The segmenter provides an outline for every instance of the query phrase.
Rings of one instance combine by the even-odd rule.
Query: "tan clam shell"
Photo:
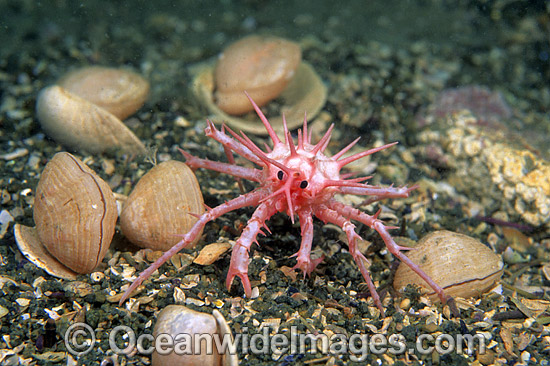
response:
[[[162,334],[171,338],[175,346],[179,342],[186,342],[185,344],[191,348],[190,352],[180,352],[181,354],[174,352],[169,352],[165,356],[154,351],[152,357],[152,366],[158,366],[237,366],[238,362],[237,356],[233,354],[219,354],[214,337],[219,337],[220,344],[226,336],[230,338],[226,340],[232,343],[233,339],[232,334],[228,324],[222,315],[218,310],[214,310],[212,315],[192,310],[182,305],[170,305],[159,312],[153,332],[153,336],[156,340]],[[205,340],[199,343],[195,340],[195,336],[204,339],[207,337],[212,337],[209,341]],[[213,349],[212,353],[207,352],[207,342],[211,342]],[[194,348],[196,343],[201,345],[200,351]],[[185,341],[184,336],[189,338]]]
[[[109,186],[92,170],[78,159],[65,151],[56,154],[44,169],[37,187],[33,213],[38,238],[50,254],[65,266],[78,273],[90,273],[103,259],[110,245],[114,232],[117,219],[117,212],[115,199]]]
[[[121,120],[135,113],[144,104],[149,92],[149,83],[139,75],[133,72],[122,69],[97,66],[91,66],[78,69],[69,73],[59,80],[57,84],[69,92],[78,96],[108,111]]]
[[[69,280],[75,280],[78,274],[61,264],[56,258],[51,255],[40,241],[35,228],[17,224],[14,227],[14,236],[19,249],[26,258],[40,268],[43,269],[52,276]]]
[[[93,153],[121,150],[131,154],[141,154],[146,151],[145,146],[119,119],[109,112],[78,96],[67,91],[61,87],[55,85],[43,89],[39,94],[37,101],[37,116],[43,128],[47,134],[58,142],[74,150],[83,150]]]
[[[279,37],[253,35],[241,39],[227,47],[220,56],[214,71],[215,89],[214,98],[218,107],[225,112],[231,115],[240,115],[252,111],[253,107],[244,93],[245,90],[255,102],[260,107],[279,96],[294,76],[296,70],[301,61],[301,49],[297,43]]]
[[[323,107],[326,101],[327,93],[326,87],[311,65],[303,61],[299,66],[293,79],[278,97],[284,100],[285,104],[277,116],[267,116],[275,131],[282,135],[283,128],[282,115],[285,115],[288,127],[291,130],[300,127],[303,123],[304,113],[306,113],[309,121],[313,120]],[[214,66],[211,62],[196,66],[192,71],[195,75],[192,85],[192,92],[199,103],[205,107],[212,114],[208,117],[217,124],[225,123],[237,131],[249,132],[258,135],[267,135],[267,131],[258,117],[253,112],[241,117],[231,116],[220,109],[214,101]]]
[[[140,179],[125,202],[120,215],[120,224],[122,232],[131,242],[140,247],[166,251],[181,240],[181,234],[185,234],[198,219],[189,213],[201,215],[204,211],[204,201],[198,182],[193,172],[186,164],[176,161],[168,161],[155,166]],[[196,241],[188,247],[192,247],[200,237],[199,234]]]
[[[433,280],[445,290],[449,296],[466,298],[479,296],[493,287],[503,274],[503,259],[476,239],[463,234],[443,230],[431,233],[422,238],[416,247],[405,253],[414,263],[419,265]],[[393,285],[396,290],[401,291],[409,284],[414,284],[421,287],[421,292],[428,294],[433,301],[439,300],[431,288],[406,265],[401,263],[396,272]]]

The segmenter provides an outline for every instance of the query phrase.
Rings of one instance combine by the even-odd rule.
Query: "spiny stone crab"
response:
[[[266,223],[276,212],[283,212],[288,214],[292,222],[298,217],[302,236],[301,247],[295,255],[297,262],[294,269],[300,269],[305,275],[310,274],[322,259],[311,260],[310,255],[313,239],[313,217],[340,227],[346,234],[350,252],[367,284],[375,304],[383,314],[382,303],[367,269],[368,261],[359,249],[357,243],[362,238],[357,234],[353,220],[362,223],[378,232],[390,252],[407,265],[432,287],[443,303],[451,299],[424,271],[400,251],[409,249],[396,244],[387,230],[395,227],[386,226],[378,218],[380,211],[371,216],[356,208],[337,201],[333,196],[338,193],[372,196],[371,202],[387,198],[407,197],[415,187],[382,187],[361,183],[371,177],[350,178],[353,174],[339,172],[343,167],[352,162],[392,146],[395,142],[345,157],[342,156],[358,142],[359,137],[333,156],[326,156],[324,152],[328,145],[334,124],[330,127],[320,141],[313,146],[305,117],[302,130],[298,131],[297,146],[293,140],[283,115],[284,142],[280,140],[271,125],[258,106],[247,94],[249,99],[271,138],[273,146],[263,151],[243,133],[239,135],[224,125],[219,131],[209,120],[204,134],[223,144],[229,163],[220,162],[198,158],[180,149],[192,169],[203,168],[228,174],[238,178],[256,182],[260,185],[254,190],[206,211],[176,245],[166,252],[133,282],[120,300],[121,305],[139,285],[172,256],[188,245],[199,235],[206,224],[228,212],[247,206],[258,206],[234,246],[225,286],[229,289],[235,277],[240,277],[246,296],[253,294],[248,276],[249,252],[259,233],[265,235],[262,229],[270,232]],[[260,169],[235,165],[233,152],[257,165]]]

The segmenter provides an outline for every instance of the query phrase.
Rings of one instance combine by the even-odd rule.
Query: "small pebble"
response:
[[[0,158],[4,160],[13,160],[17,158],[22,157],[28,154],[28,150],[25,148],[18,148],[12,152],[0,155]]]

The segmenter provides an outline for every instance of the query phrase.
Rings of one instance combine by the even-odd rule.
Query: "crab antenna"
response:
[[[295,148],[294,142],[289,132],[287,132],[287,140],[289,141],[288,144],[290,151],[290,155],[291,157],[295,157],[298,156],[298,155]]]
[[[316,154],[321,150],[322,150],[324,146],[326,148],[325,144],[329,141],[334,124],[331,124],[331,125],[321,140],[316,144],[311,152],[314,154]]]
[[[281,142],[273,129],[271,125],[263,113],[258,106],[252,99],[246,91],[244,91],[245,94],[253,106],[253,107],[257,114],[260,118],[264,125],[268,133],[272,140],[274,145],[280,144]]]
[[[399,142],[394,142],[389,144],[388,144],[375,148],[364,151],[353,155],[338,161],[340,168],[354,161],[364,157],[380,151],[395,145]]]
[[[357,138],[349,144],[336,154],[331,157],[335,160],[337,160],[350,149],[359,141],[361,137],[359,137]]]
[[[303,126],[302,131],[303,129],[303,137],[306,143],[307,141],[308,145],[310,142],[311,136],[308,136],[307,119],[307,112],[304,112],[304,117]]]

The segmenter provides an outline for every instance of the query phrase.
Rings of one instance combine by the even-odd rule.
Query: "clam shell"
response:
[[[310,121],[318,114],[326,102],[327,90],[324,84],[311,65],[303,61],[296,70],[296,74],[292,80],[279,96],[285,102],[277,116],[267,116],[275,131],[282,135],[283,129],[282,115],[285,115],[288,127],[291,130],[299,127],[303,124],[304,112]],[[259,118],[255,114],[250,113],[242,117],[231,116],[220,109],[214,101],[214,65],[210,63],[196,66],[191,72],[195,74],[192,85],[192,92],[198,102],[212,114],[208,117],[216,123],[225,123],[237,131],[249,132],[258,135],[267,135],[267,131]]]
[[[228,337],[227,341],[233,342],[233,338],[229,326],[224,318],[219,311],[214,310],[212,315],[205,313],[195,311],[181,305],[169,305],[158,314],[156,323],[153,332],[154,339],[157,339],[162,334],[171,338],[176,348],[178,342],[185,342],[186,348],[189,352],[180,352],[181,354],[174,352],[169,352],[165,355],[161,355],[155,351],[152,356],[152,366],[177,366],[181,365],[192,366],[238,366],[238,361],[237,356],[229,354],[221,355],[217,352],[216,342],[213,337],[219,337],[219,344],[224,340],[222,339]],[[211,342],[213,346],[213,353],[207,352],[207,348],[206,344]],[[200,350],[194,348],[196,344],[200,344]],[[197,342],[196,337],[201,337],[202,342]],[[190,337],[187,340],[183,337]],[[205,339],[211,337],[208,341]]]
[[[37,116],[43,128],[47,134],[58,142],[74,150],[83,150],[93,153],[121,150],[131,154],[141,154],[146,151],[145,146],[116,116],[86,100],[76,95],[71,93],[59,86],[50,86],[40,92],[37,101]]]
[[[243,38],[227,47],[220,56],[214,71],[214,78],[216,86],[214,97],[219,108],[230,115],[239,115],[252,111],[253,107],[244,93],[246,90],[250,96],[260,107],[279,96],[294,76],[297,68],[301,61],[301,50],[298,44],[281,38],[273,37],[267,37],[254,35]]]
[[[154,167],[140,179],[125,202],[120,217],[120,224],[122,232],[131,242],[140,247],[166,251],[181,240],[181,234],[185,234],[198,219],[189,213],[201,215],[204,211],[204,203],[198,182],[193,172],[186,164],[176,161],[166,161]],[[194,245],[201,235],[197,235],[197,240],[190,245]]]
[[[405,253],[413,262],[418,265],[439,285],[445,290],[448,295],[466,298],[479,296],[493,287],[503,274],[503,262],[501,257],[477,240],[466,235],[444,230],[428,234],[419,241],[417,246]],[[396,290],[401,291],[409,284],[421,286],[421,292],[426,294],[434,301],[440,300],[428,285],[406,265],[401,263],[396,272],[393,285]]]
[[[40,241],[35,228],[16,224],[14,227],[14,236],[19,249],[26,258],[40,268],[43,269],[52,276],[69,280],[75,280],[78,274],[61,264],[56,258],[51,255]]]
[[[78,273],[90,273],[103,259],[110,245],[114,232],[117,216],[116,203],[112,192],[108,185],[93,171],[78,159],[65,151],[55,155],[44,169],[37,187],[33,213],[38,238],[51,255],[67,267]]]
[[[59,80],[57,84],[69,92],[78,96],[108,111],[121,120],[135,113],[144,104],[149,92],[149,83],[139,75],[133,72],[121,69],[96,66],[82,68],[69,73]]]

